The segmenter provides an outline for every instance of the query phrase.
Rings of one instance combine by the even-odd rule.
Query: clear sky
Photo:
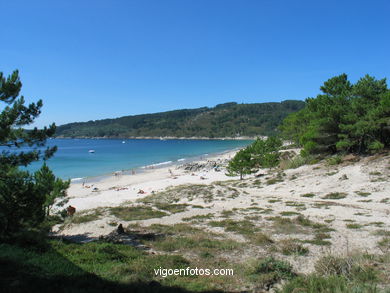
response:
[[[44,100],[43,112],[35,125],[42,126],[55,121],[57,125],[68,122],[83,121],[184,108],[210,106],[231,101],[249,103],[301,99],[318,94],[320,85],[328,78],[344,72],[354,81],[368,72],[378,78],[390,77],[390,1],[302,0],[137,0],[45,0],[0,0],[1,14],[0,37],[0,71],[8,74],[19,68],[23,86],[22,92],[28,101]]]

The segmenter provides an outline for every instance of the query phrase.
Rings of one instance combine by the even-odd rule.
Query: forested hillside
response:
[[[273,134],[280,123],[288,114],[298,111],[304,107],[304,102],[293,100],[287,100],[282,102],[247,104],[227,103],[218,105],[212,108],[205,107],[194,109],[186,109],[150,114],[126,116],[118,118],[66,124],[57,128],[56,135],[62,137],[125,137],[148,136],[165,136],[186,137],[199,136],[212,138],[217,137],[243,136],[266,135]]]

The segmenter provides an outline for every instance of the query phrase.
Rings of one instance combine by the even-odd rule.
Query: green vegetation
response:
[[[307,194],[302,194],[301,197],[306,197],[311,198],[315,196],[315,194],[313,193],[305,193]]]
[[[284,211],[279,214],[282,216],[291,216],[300,215],[300,213],[292,211]]]
[[[309,249],[299,244],[297,240],[293,239],[285,239],[280,241],[279,240],[279,245],[281,252],[285,255],[299,255],[301,256],[306,255],[309,253]]]
[[[377,151],[390,145],[390,91],[387,87],[385,79],[377,80],[371,76],[367,75],[354,84],[349,83],[346,73],[327,80],[320,89],[323,93],[314,98],[308,98],[304,109],[289,115],[283,122],[280,128],[285,136],[304,148],[302,155],[323,152],[335,153],[339,151],[354,152],[360,152]]]
[[[109,208],[110,213],[115,216],[123,220],[128,221],[139,220],[143,220],[153,218],[159,218],[168,215],[167,213],[157,210],[152,209],[151,207],[141,206],[130,206],[128,207],[115,207]]]
[[[321,246],[330,246],[332,243],[329,241],[323,239],[330,239],[331,237],[329,234],[320,232],[316,232],[316,233],[313,239],[308,240],[304,240],[301,242],[306,243]]]
[[[283,162],[283,169],[295,169],[301,166],[308,164],[314,164],[318,162],[312,155],[307,155],[305,156],[299,155],[296,156]]]
[[[86,244],[68,244],[58,241],[51,241],[43,251],[35,251],[5,244],[1,244],[0,253],[1,264],[6,266],[0,282],[0,287],[9,292],[46,292],[50,291],[67,292],[146,292],[183,292],[183,290],[168,288],[174,285],[182,285],[180,281],[185,281],[186,277],[168,277],[161,280],[164,285],[151,288],[149,282],[155,278],[153,269],[161,267],[186,268],[190,263],[182,257],[165,255],[157,256],[150,256],[139,250],[130,246],[95,242]]]
[[[31,123],[40,112],[41,102],[25,107],[22,98],[16,101],[21,85],[16,72],[6,80],[0,75],[0,100],[9,104],[0,115],[0,145],[8,147],[10,152],[2,152],[0,158],[0,238],[9,242],[0,244],[0,288],[13,292],[37,291],[82,292],[181,292],[222,289],[235,292],[253,290],[275,290],[279,292],[379,292],[388,284],[390,240],[388,230],[375,231],[381,238],[376,245],[384,254],[380,256],[343,257],[326,256],[315,264],[316,274],[296,276],[290,263],[273,258],[241,260],[243,255],[280,253],[296,260],[310,254],[307,245],[330,245],[332,227],[315,222],[294,211],[282,211],[279,216],[266,218],[269,222],[260,228],[261,214],[273,212],[270,208],[251,207],[243,209],[222,210],[221,219],[215,220],[212,213],[182,219],[189,222],[170,226],[155,224],[147,227],[135,224],[131,226],[134,245],[111,244],[103,241],[81,244],[48,239],[36,232],[63,218],[58,215],[48,217],[56,199],[64,196],[69,183],[58,180],[46,165],[33,174],[19,170],[18,167],[52,155],[56,148],[39,152],[46,139],[54,134],[55,126],[41,130],[26,131],[21,128]],[[292,152],[279,153],[282,143],[280,139],[272,136],[264,140],[258,139],[235,156],[228,165],[229,174],[243,176],[254,172],[261,168],[272,168],[279,165],[280,170],[297,167],[326,159],[328,165],[338,165],[344,160],[339,152],[373,152],[389,146],[390,93],[384,80],[376,80],[367,76],[351,86],[344,75],[328,80],[321,89],[325,93],[307,101],[304,109],[302,102],[294,101],[249,105],[229,103],[213,107],[125,117],[60,126],[56,134],[68,137],[83,136],[129,137],[134,136],[197,136],[218,137],[244,135],[273,134],[279,121],[289,113],[300,110],[286,119],[281,128],[286,136],[305,148],[299,157]],[[177,203],[184,199],[193,200],[198,199],[208,203],[219,199],[236,198],[242,191],[232,187],[243,188],[281,182],[286,178],[286,173],[269,171],[273,173],[262,179],[215,183],[211,185],[184,185],[173,187],[138,200],[142,205],[121,206],[78,213],[65,222],[78,224],[97,220],[107,213],[125,221],[132,221],[158,218],[188,210],[192,205]],[[191,267],[234,267],[234,277],[170,276],[166,278],[157,277],[153,270],[160,267],[177,269]],[[363,225],[346,220],[348,229],[358,229],[369,226],[387,228],[383,222],[373,222]],[[347,197],[347,193],[335,192],[325,195],[323,199],[339,199]],[[285,205],[293,207],[297,210],[306,208],[304,203],[285,201]],[[219,227],[230,234],[210,233],[210,227]],[[33,146],[32,152],[14,152],[24,146]],[[375,181],[385,181],[380,172],[372,172]],[[320,201],[314,207],[330,206],[332,202]],[[278,234],[289,234],[288,239],[281,240]],[[369,196],[368,192],[356,191],[356,195]],[[109,225],[117,227],[116,219],[110,219]],[[245,238],[241,243],[228,237]],[[334,154],[328,158],[320,154],[325,152]],[[300,197],[315,197],[312,192]],[[268,203],[275,203],[279,199],[270,199]],[[138,246],[147,249],[141,250],[130,245]],[[339,180],[348,180],[344,174]],[[232,219],[240,215],[245,219]],[[270,239],[271,231],[276,238]]]
[[[18,71],[14,71],[12,75],[6,79],[0,71],[0,101],[6,104],[0,115],[0,145],[2,149],[0,156],[0,239],[8,240],[17,234],[26,232],[36,229],[41,230],[44,226],[45,220],[49,220],[49,212],[56,198],[65,196],[70,182],[57,179],[45,163],[41,169],[32,174],[19,168],[21,166],[26,166],[35,161],[49,158],[56,152],[56,147],[43,149],[47,138],[53,136],[56,128],[53,123],[50,127],[39,130],[35,128],[27,131],[24,127],[34,122],[41,112],[42,100],[25,106],[24,96],[18,98],[22,85],[19,76]],[[21,149],[26,147],[30,149]]]
[[[326,159],[328,165],[332,166],[333,165],[337,165],[341,163],[342,161],[342,157],[339,155],[334,155],[336,156],[332,156]]]
[[[152,244],[154,248],[159,250],[168,252],[179,251],[183,252],[191,250],[194,253],[198,253],[208,251],[210,254],[212,250],[215,253],[219,253],[235,249],[239,247],[238,243],[232,240],[219,240],[210,238],[206,233],[200,232],[195,233],[195,234],[187,236],[170,236],[158,241],[154,241]]]
[[[239,175],[241,180],[243,179],[243,175],[250,174],[256,172],[260,168],[268,168],[275,167],[279,162],[279,149],[282,145],[282,141],[275,137],[271,136],[264,140],[258,138],[251,144],[245,148],[241,150],[231,159],[227,168],[228,172],[227,176],[228,175],[232,176]]]
[[[228,103],[219,105],[213,108],[206,107],[194,109],[185,109],[159,113],[130,116],[125,116],[121,118],[72,123],[57,127],[56,136],[73,137],[124,137],[147,136],[167,136],[184,137],[201,136],[213,138],[214,137],[234,137],[238,135],[245,136],[270,135],[275,133],[275,130],[282,120],[289,114],[303,108],[305,102],[299,101],[285,101],[278,103],[273,102],[269,103],[247,104]]]
[[[96,210],[91,210],[84,212],[78,213],[71,217],[71,222],[75,224],[77,224],[89,222],[97,220],[103,215],[103,213],[101,209],[94,209]]]
[[[356,223],[349,223],[351,224],[346,224],[346,227],[349,229],[359,229],[363,227],[364,226]]]
[[[182,221],[196,221],[196,222],[200,221],[200,222],[205,220],[213,218],[214,214],[210,213],[203,215],[197,215],[190,217],[182,218]]]
[[[248,148],[246,148],[237,152],[235,156],[230,160],[227,168],[228,174],[226,175],[233,176],[239,175],[241,180],[242,180],[244,175],[250,174],[254,172],[253,167],[254,169],[253,159],[252,161],[251,154]]]
[[[254,224],[249,221],[245,220],[239,221],[228,219],[224,219],[226,220],[218,221],[211,221],[210,220],[209,225],[213,227],[221,227],[225,228],[225,231],[230,232],[235,232],[243,235],[247,235],[255,233],[255,232],[260,229],[257,229]]]
[[[347,195],[346,193],[342,192],[332,192],[334,193],[330,193],[324,196],[323,199],[342,199],[346,197]]]
[[[280,292],[283,293],[297,292],[318,293],[323,293],[332,292],[337,293],[362,292],[371,293],[390,292],[387,285],[381,286],[377,286],[380,281],[385,282],[385,274],[381,273],[381,266],[388,266],[388,259],[371,255],[353,255],[346,257],[338,257],[330,255],[320,258],[315,265],[316,273],[308,276],[300,276],[289,281]]]
[[[359,191],[355,191],[356,194],[363,197],[367,197],[368,196],[372,194],[369,192]]]
[[[287,280],[292,279],[297,275],[293,272],[292,267],[289,263],[276,259],[272,257],[268,257],[256,263],[253,268],[249,273],[250,275],[250,279],[259,286],[263,287],[268,288],[274,284],[282,280]]]
[[[188,206],[187,204],[176,204],[160,203],[156,203],[155,206],[158,209],[170,212],[171,213],[178,213],[186,211],[186,210]]]

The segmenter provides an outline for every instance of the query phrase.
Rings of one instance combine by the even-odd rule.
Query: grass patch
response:
[[[302,241],[303,243],[307,243],[320,246],[330,246],[331,244],[331,242],[324,239],[329,239],[331,238],[330,234],[321,232],[317,232],[314,237],[313,239],[309,240],[304,240]]]
[[[262,246],[265,245],[269,245],[274,243],[274,241],[267,235],[263,233],[259,232],[252,234],[249,237],[250,240],[253,244]]]
[[[196,233],[202,231],[201,229],[197,228],[192,225],[185,223],[180,223],[172,225],[153,224],[148,227],[148,229],[155,233],[169,235],[177,235],[175,234],[182,235],[187,235],[192,233]]]
[[[378,240],[378,246],[382,251],[386,253],[390,252],[390,237],[388,236],[383,237],[379,242]]]
[[[356,194],[363,197],[367,197],[368,196],[372,194],[370,192],[356,191],[355,192]]]
[[[298,243],[298,241],[294,239],[287,239],[279,241],[279,247],[281,251],[284,255],[299,255],[301,256],[306,255],[309,253],[309,249],[305,247]]]
[[[381,293],[375,284],[362,284],[350,282],[346,277],[336,275],[324,276],[312,274],[310,275],[297,277],[283,285],[283,287],[278,293],[296,293],[300,292],[309,293],[349,293],[354,292]]]
[[[308,193],[300,195],[302,197],[311,198],[315,196],[315,194],[313,193]]]
[[[272,179],[268,179],[265,183],[268,185],[272,185],[280,182],[282,182],[284,181],[280,178],[270,178]]]
[[[154,218],[159,218],[168,215],[167,213],[161,211],[155,210],[150,207],[144,206],[134,206],[132,207],[113,207],[109,209],[110,213],[115,216],[125,221],[142,220]]]
[[[348,223],[350,224],[346,224],[346,227],[349,229],[359,229],[363,227],[364,226],[356,223]]]
[[[156,203],[155,206],[158,209],[162,210],[167,211],[173,214],[176,213],[178,213],[186,211],[188,206],[187,204],[176,204],[160,203]]]
[[[207,213],[209,214],[201,215],[196,215],[191,217],[187,217],[182,219],[184,221],[197,221],[201,222],[205,220],[213,218],[213,214],[211,213]]]
[[[331,176],[332,176],[338,173],[338,171],[331,171],[333,172],[328,172],[324,175]]]
[[[208,224],[213,227],[223,227],[226,232],[233,232],[238,233],[244,235],[248,235],[254,233],[258,230],[253,223],[247,220],[238,221],[229,219],[225,219],[227,220],[217,221],[210,221]]]
[[[209,203],[214,199],[216,187],[214,185],[198,184],[186,184],[168,188],[165,191],[159,192],[153,195],[150,195],[138,200],[138,201],[146,204],[163,203],[175,203],[185,198],[186,198],[190,201],[200,198],[204,200],[205,203]],[[227,196],[231,196],[232,191],[224,190],[224,194]],[[221,188],[227,189],[230,187],[222,187]]]
[[[227,218],[234,215],[234,211],[232,210],[224,210],[221,212],[221,216],[225,218]]]
[[[96,210],[87,211],[75,214],[72,218],[71,216],[71,222],[75,224],[79,224],[89,222],[98,220],[103,214],[103,213],[101,209],[94,209]]]
[[[284,211],[279,214],[282,216],[288,216],[301,215],[300,213],[292,211]]]
[[[377,171],[373,172],[370,172],[369,175],[378,176],[382,175],[382,173]]]
[[[268,220],[273,222],[272,226],[276,233],[289,234],[293,234],[306,233],[305,229],[302,228],[301,225],[297,225],[292,219],[278,216],[274,217],[270,217],[266,218]]]
[[[366,203],[374,201],[371,199],[367,200],[360,200],[357,202],[365,202]]]
[[[269,202],[267,203],[272,203],[281,202],[281,200],[279,199],[272,199],[267,201]]]
[[[289,280],[295,277],[297,275],[292,271],[292,266],[288,263],[284,261],[276,259],[272,257],[269,257],[262,260],[258,261],[254,264],[252,269],[249,272],[249,279],[259,287],[269,288],[276,283],[280,282],[282,280]]]
[[[299,155],[298,155],[293,158],[289,160],[281,162],[283,163],[283,169],[295,169],[301,166],[308,164],[312,164],[316,162],[313,156],[305,156],[303,157]]]
[[[286,206],[299,207],[305,207],[305,204],[303,203],[301,203],[293,201],[286,201],[285,204]]]
[[[162,251],[170,252],[177,251],[186,251],[190,250],[197,253],[211,250],[216,251],[224,251],[233,250],[241,246],[236,242],[232,240],[221,240],[213,239],[209,237],[204,233],[200,232],[193,235],[185,236],[169,236],[162,240],[150,242],[155,249]]]
[[[371,222],[365,225],[368,226],[382,227],[386,224],[383,222],[378,221],[376,222]]]
[[[321,198],[326,199],[342,199],[346,197],[347,195],[347,193],[341,192],[333,192],[328,194]]]

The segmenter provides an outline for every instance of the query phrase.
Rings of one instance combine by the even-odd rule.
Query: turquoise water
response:
[[[53,157],[49,159],[47,163],[56,175],[64,179],[71,179],[103,175],[120,170],[127,170],[155,164],[163,166],[164,164],[177,163],[184,163],[192,158],[208,154],[218,153],[244,146],[252,141],[224,140],[140,140],[130,139],[126,140],[110,139],[52,139],[47,142],[48,146],[57,145],[58,150]],[[43,162],[35,162],[27,168],[32,171],[40,167]],[[89,150],[94,150],[94,153],[89,153]]]

